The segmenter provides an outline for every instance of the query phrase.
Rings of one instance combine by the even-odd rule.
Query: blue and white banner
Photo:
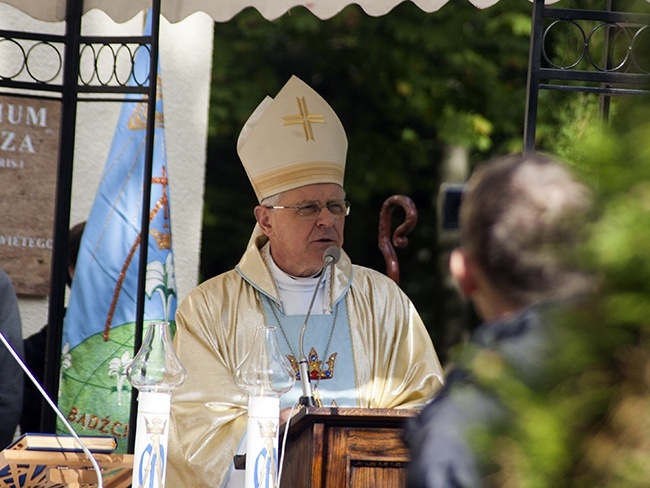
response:
[[[128,439],[131,401],[131,386],[126,378],[126,370],[134,355],[134,347],[140,242],[146,238],[148,247],[144,322],[159,320],[174,322],[176,299],[170,220],[170,197],[167,170],[161,81],[158,72],[154,152],[151,187],[149,235],[141,235],[141,217],[146,139],[147,105],[142,102],[124,102],[112,144],[93,205],[83,233],[63,329],[59,407],[80,435],[114,435],[118,440],[118,452],[126,452]],[[147,49],[141,47],[136,54],[134,74],[136,80],[146,80],[149,70],[149,57]],[[145,30],[150,33],[152,23],[149,17]],[[67,430],[59,423],[57,431],[64,434]]]

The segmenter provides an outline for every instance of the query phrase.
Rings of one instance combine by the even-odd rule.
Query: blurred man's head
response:
[[[478,168],[469,179],[460,208],[461,247],[452,254],[450,268],[463,293],[474,301],[479,314],[488,320],[525,306],[544,301],[562,299],[584,294],[591,288],[591,280],[580,269],[574,258],[574,252],[582,237],[581,229],[587,218],[591,204],[590,190],[576,179],[566,166],[543,154],[509,156],[488,162]]]

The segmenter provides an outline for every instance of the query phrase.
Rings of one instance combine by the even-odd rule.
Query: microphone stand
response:
[[[328,264],[326,264],[318,280],[308,308],[301,330],[299,338],[299,360],[298,358],[300,377],[303,395],[299,399],[299,403],[304,406],[316,406],[311,385],[308,368],[308,362],[304,352],[304,336],[308,319],[311,313],[312,307],[326,271]]]
[[[323,279],[327,271],[327,267],[336,263],[340,257],[340,248],[333,246],[324,251],[324,261],[325,265],[322,272],[319,277],[306,314],[301,330],[299,338],[299,355],[298,362],[302,391],[302,395],[299,399],[299,404],[304,406],[311,407],[316,406],[309,376],[308,361],[304,353],[304,337],[308,320],[310,316],[315,299]]]

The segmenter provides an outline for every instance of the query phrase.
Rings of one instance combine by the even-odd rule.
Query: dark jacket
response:
[[[18,423],[21,412],[23,397],[23,371],[3,344],[0,344],[0,449],[4,448],[12,442]],[[21,357],[23,353],[22,330],[16,293],[10,278],[4,271],[0,270],[0,330],[7,340]]]
[[[473,335],[471,341],[461,350],[456,367],[450,368],[445,386],[435,398],[427,404],[419,416],[406,425],[405,439],[411,450],[411,463],[408,476],[408,488],[463,488],[481,486],[483,471],[479,454],[481,437],[513,415],[498,399],[496,395],[477,380],[477,372],[482,370],[489,374],[488,368],[505,366],[509,372],[529,385],[543,379],[545,367],[552,351],[551,331],[547,324],[549,318],[546,307],[527,308],[516,314],[479,326]]]

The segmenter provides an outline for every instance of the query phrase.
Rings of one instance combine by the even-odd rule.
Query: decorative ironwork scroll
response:
[[[134,70],[135,57],[140,50],[146,50],[150,54],[150,40],[147,36],[129,37],[81,37],[78,51],[79,60],[76,89],[80,93],[108,94],[145,93],[149,85],[149,74],[138,76]],[[63,36],[7,31],[0,31],[0,57],[4,61],[0,65],[0,87],[17,88],[57,93],[63,90],[64,78],[65,40]],[[95,95],[92,101],[98,101]]]
[[[608,118],[609,97],[613,95],[637,95],[650,94],[650,60],[647,47],[650,36],[650,15],[612,10],[612,2],[607,2],[607,6],[602,11],[571,9],[548,8],[542,0],[534,0],[528,76],[524,139],[524,151],[530,151],[534,149],[539,90],[574,91],[600,94],[603,99],[601,106],[601,118]],[[562,49],[556,49],[558,39],[562,39]]]

